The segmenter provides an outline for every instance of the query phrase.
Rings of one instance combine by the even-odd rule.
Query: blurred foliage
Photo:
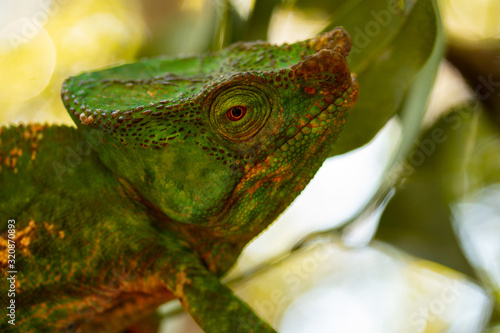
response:
[[[475,258],[470,255],[485,255],[478,252],[470,254],[468,258],[463,255],[462,248],[467,247],[478,248],[479,244],[469,243],[471,239],[457,236],[460,226],[456,224],[456,206],[461,203],[469,203],[484,189],[491,185],[500,184],[500,135],[498,126],[492,121],[490,104],[483,98],[464,105],[458,106],[447,112],[431,127],[423,133],[402,165],[402,172],[405,180],[384,212],[377,233],[377,238],[395,245],[402,249],[419,257],[437,262],[479,279],[497,296],[497,310],[500,310],[500,285],[497,278],[500,271],[500,254],[493,244],[483,245],[490,248],[490,257],[496,258],[497,262],[490,262],[487,267],[475,265],[475,261],[492,260],[485,258]],[[499,320],[500,311],[496,311],[491,320]],[[500,216],[497,215],[497,234],[500,229]],[[496,243],[500,242],[500,234],[498,234]],[[468,69],[475,68],[473,63]]]
[[[360,97],[332,154],[340,154],[365,145],[394,116],[400,121],[403,133],[399,151],[393,155],[395,168],[399,173],[394,179],[406,178],[382,217],[377,237],[417,256],[434,261],[482,280],[488,288],[499,289],[488,278],[489,272],[480,272],[464,257],[452,223],[452,207],[486,186],[500,183],[499,139],[500,109],[500,37],[499,3],[495,1],[440,0],[446,31],[446,57],[462,74],[476,95],[476,102],[446,111],[425,133],[420,133],[427,102],[443,51],[444,40],[435,1],[429,0],[256,0],[252,1],[236,0],[112,0],[106,1],[86,0],[54,2],[50,10],[33,0],[33,10],[0,14],[7,23],[0,30],[0,99],[2,103],[0,122],[16,122],[22,120],[70,122],[59,98],[60,83],[68,75],[146,56],[214,51],[239,40],[267,40],[273,36],[286,36],[285,40],[292,42],[309,31],[330,30],[333,26],[342,25],[350,32],[353,39],[353,49],[348,60],[360,83]],[[328,19],[317,23],[313,29],[305,24],[321,17]],[[46,17],[40,23],[33,17]],[[458,96],[438,96],[453,99]]]
[[[246,280],[237,282],[236,293],[246,301],[267,321],[279,326],[285,332],[459,332],[479,332],[484,323],[473,317],[463,320],[456,315],[476,310],[480,306],[474,296],[476,287],[462,274],[432,262],[409,256],[391,246],[375,241],[369,246],[354,248],[347,247],[338,235],[331,234],[297,250],[290,256],[264,268]],[[442,304],[437,308],[433,304]]]
[[[496,326],[491,328],[486,332],[489,333],[500,333],[500,325],[498,326]]]
[[[464,105],[452,111],[421,135],[416,146],[404,162],[404,171],[407,177],[397,192],[395,196],[389,203],[383,215],[377,233],[377,238],[395,245],[402,249],[419,257],[437,262],[467,274],[474,274],[469,264],[466,260],[461,251],[453,230],[451,222],[451,204],[463,196],[464,188],[463,165],[468,158],[466,155],[474,128],[474,117],[473,108],[469,105]]]
[[[488,39],[479,41],[467,42],[456,38],[449,41],[446,57],[462,74],[483,104],[487,113],[491,116],[498,126],[500,126],[500,93],[498,93],[500,85],[500,39]]]

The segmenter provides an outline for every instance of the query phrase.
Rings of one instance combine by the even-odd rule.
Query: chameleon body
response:
[[[300,193],[324,161],[358,95],[358,85],[348,68],[345,58],[351,47],[350,37],[341,27],[312,39],[279,46],[261,42],[235,44],[216,53],[190,57],[151,59],[69,78],[62,88],[62,99],[78,128],[30,124],[2,128],[0,157],[1,265],[4,272],[8,270],[7,244],[9,219],[15,219],[16,267],[16,328],[23,332],[119,332],[153,311],[164,302],[177,298],[205,332],[275,332],[218,280],[234,263],[244,246],[267,227]],[[1,305],[7,304],[8,283],[4,275],[1,281]],[[0,328],[5,331],[13,327],[2,319]]]

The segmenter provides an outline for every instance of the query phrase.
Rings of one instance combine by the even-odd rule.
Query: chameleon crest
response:
[[[1,226],[0,250],[6,254],[8,241],[16,242],[16,260],[0,256],[0,268],[19,268],[15,277],[17,324],[22,332],[119,332],[151,313],[162,303],[176,298],[206,332],[275,332],[218,280],[231,267],[246,244],[266,228],[295,198],[312,178],[327,156],[358,96],[358,85],[345,60],[352,43],[345,29],[337,28],[314,39],[279,46],[261,42],[235,44],[216,53],[194,56],[151,59],[71,77],[64,84],[61,99],[78,127],[23,125],[0,129],[0,182],[5,190],[0,192],[0,211],[11,220],[4,219]],[[5,277],[1,283],[2,290],[8,290]],[[0,322],[0,331],[11,327]],[[2,304],[8,304],[2,292]]]

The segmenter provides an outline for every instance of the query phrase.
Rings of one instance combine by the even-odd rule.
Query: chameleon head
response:
[[[65,82],[62,95],[66,107],[85,136],[96,139],[93,146],[106,166],[133,187],[140,197],[176,221],[210,227],[222,234],[246,233],[255,234],[261,231],[299,194],[324,161],[357,98],[358,86],[347,65],[346,59],[351,45],[350,37],[342,27],[306,41],[278,46],[260,42],[235,44],[216,53],[200,56],[153,59],[72,77]]]

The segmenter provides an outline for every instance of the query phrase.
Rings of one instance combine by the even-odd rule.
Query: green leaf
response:
[[[441,47],[436,41],[438,32],[438,21],[436,7],[432,0],[408,1],[404,2],[392,0],[388,2],[382,0],[370,1],[365,0],[354,2],[346,2],[345,6],[339,8],[335,19],[325,31],[342,24],[350,33],[353,40],[353,48],[349,57],[351,70],[356,73],[360,86],[360,96],[331,155],[340,154],[359,147],[367,143],[402,106],[409,87],[428,60],[436,46]],[[423,106],[414,111],[422,114]],[[429,85],[428,79],[419,84]]]
[[[406,178],[404,185],[396,193],[394,197],[388,205],[381,219],[376,237],[421,258],[434,261],[469,275],[473,274],[472,270],[459,247],[450,220],[451,212],[450,203],[456,200],[456,196],[451,197],[449,191],[453,188],[459,187],[463,176],[461,170],[467,138],[472,126],[471,118],[473,113],[469,105],[449,113],[425,132],[409,155],[403,167]]]
[[[252,13],[247,23],[246,32],[245,37],[242,39],[248,41],[257,40],[266,40],[273,11],[278,4],[279,6],[280,0],[256,0]]]
[[[407,179],[384,211],[376,238],[390,243],[414,255],[437,262],[472,276],[478,277],[489,289],[500,305],[500,285],[495,277],[497,265],[490,258],[498,257],[498,247],[491,246],[491,240],[498,240],[498,196],[500,185],[500,133],[477,100],[475,102],[457,107],[445,115],[423,134],[408,157],[402,168]],[[467,260],[464,256],[462,249],[466,250]]]

